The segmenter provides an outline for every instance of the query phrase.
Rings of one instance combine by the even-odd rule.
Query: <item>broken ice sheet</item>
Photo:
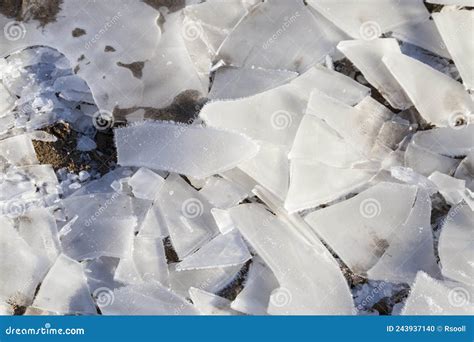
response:
[[[71,197],[62,201],[65,208],[66,216],[72,218],[77,214],[78,218],[65,233],[61,230],[62,237],[61,242],[65,254],[77,260],[89,258],[96,258],[101,256],[122,257],[127,256],[132,244],[134,229],[137,223],[137,218],[133,214],[132,204],[130,197],[121,195],[116,194],[97,194]]]
[[[181,296],[185,297],[189,296],[188,291],[190,287],[198,288],[208,292],[216,293],[224,288],[232,282],[238,275],[242,267],[241,265],[235,266],[214,268],[178,271],[176,269],[177,264],[169,264],[170,284],[173,291]]]
[[[84,79],[90,87],[99,108],[104,110],[113,111],[114,107],[128,108],[139,104],[142,100],[144,86],[142,80],[134,77],[130,71],[119,65],[143,61],[148,63],[160,41],[161,31],[156,22],[159,13],[144,3],[126,0],[117,4],[109,1],[101,2],[86,2],[79,4],[75,1],[63,0],[60,6],[60,10],[55,19],[38,29],[39,22],[33,20],[22,22],[20,27],[25,29],[19,36],[15,36],[15,30],[19,27],[11,24],[11,19],[0,14],[0,27],[6,27],[5,34],[0,36],[0,57],[26,47],[39,45],[53,47],[62,53],[74,64],[72,68],[77,69],[77,75]],[[107,51],[103,46],[111,46],[115,49],[113,53]],[[140,17],[139,21],[125,19]],[[130,47],[132,41],[135,48]],[[104,27],[114,28],[105,30]]]
[[[189,290],[190,298],[196,308],[201,314],[206,315],[236,315],[240,314],[240,313],[230,308],[231,301],[225,298],[220,297],[212,293],[210,293],[198,288],[191,287]]]
[[[425,131],[420,131],[415,134],[413,138],[413,143],[430,151],[438,153],[445,156],[454,157],[467,155],[474,150],[474,124],[470,124],[465,126],[462,126],[457,129],[450,127],[437,128]]]
[[[425,7],[422,0],[385,0],[353,1],[341,0],[343,1],[323,0],[308,0],[308,4],[314,8],[348,34],[355,39],[372,40],[393,29],[400,25],[423,21],[429,19],[429,13]]]
[[[431,181],[436,185],[439,191],[449,205],[456,205],[462,201],[463,197],[462,195],[466,187],[466,181],[458,179],[436,171],[431,174],[428,178]]]
[[[27,165],[38,164],[38,162],[31,138],[28,134],[24,134],[11,137],[0,141],[0,168],[2,169],[9,165],[13,165],[22,166]]]
[[[183,298],[174,293],[170,290],[155,282],[148,282],[148,283],[136,285],[129,285],[114,290],[111,296],[111,300],[102,303],[98,302],[99,308],[104,315],[196,315],[198,313],[194,306]]]
[[[42,283],[33,303],[33,306],[44,310],[58,312],[64,314],[96,314],[97,312],[91,296],[81,264],[61,254],[47,274]]]
[[[414,260],[418,258],[424,262],[420,265],[416,266],[431,272],[434,260],[433,245],[429,245],[431,234],[429,223],[430,206],[426,203],[426,198],[416,198],[421,202],[415,202],[417,192],[416,187],[408,185],[382,182],[362,192],[353,198],[313,212],[307,215],[305,219],[354,273],[370,276],[370,268],[378,267],[376,278],[380,277],[387,280],[399,280],[411,281],[412,270],[408,268],[418,264]],[[417,250],[416,255],[410,255],[410,262],[406,262],[407,269],[403,269],[407,257],[407,253],[400,253],[400,248],[391,247],[391,243],[405,245],[413,243],[413,251]],[[384,275],[384,267],[382,267],[384,262],[398,262],[396,269],[390,267],[385,270],[389,273]],[[393,250],[393,260],[388,253],[389,249]],[[407,233],[400,234],[401,229]],[[416,207],[411,209],[414,202]],[[376,264],[382,261],[381,265]]]
[[[343,41],[338,44],[337,48],[345,54],[350,60],[363,74],[367,81],[373,85],[390,104],[393,108],[406,109],[412,105],[410,100],[392,74],[391,74],[382,61],[382,57],[386,54],[393,53],[401,53],[400,49],[396,40],[387,38],[389,39],[374,39],[369,41],[359,40]]]
[[[251,315],[266,315],[271,293],[279,286],[278,282],[272,272],[263,262],[260,258],[254,258],[250,265],[248,274],[244,284],[244,288],[237,296],[231,305],[232,309]]]
[[[115,129],[115,135],[118,157],[118,163],[123,166],[139,166],[179,173],[198,178],[202,178],[231,169],[238,164],[255,156],[258,151],[258,146],[244,135],[224,130],[164,122],[154,122],[148,121],[135,125]]]
[[[255,7],[241,20],[225,40],[219,50],[216,58],[224,60],[227,64],[235,66],[255,66],[270,69],[277,69],[304,72],[312,65],[320,61],[333,49],[335,44],[327,39],[324,33],[324,24],[316,20],[302,2],[290,2],[283,0],[270,0]],[[255,31],[255,27],[260,28]]]
[[[461,179],[466,181],[466,188],[472,191],[474,191],[474,151],[472,151],[462,160],[455,172],[454,177]]]
[[[439,253],[442,272],[444,276],[457,281],[462,282],[468,285],[472,285],[472,280],[474,277],[474,256],[473,252],[474,242],[473,238],[474,220],[474,212],[463,202],[453,206],[444,219],[438,246]]]
[[[474,59],[474,44],[472,40],[472,34],[474,27],[474,12],[467,10],[455,10],[445,9],[438,13],[433,13],[433,19],[454,62],[461,76],[463,83],[467,89],[474,89],[474,66],[472,62]]]
[[[18,218],[18,231],[22,238],[27,242],[37,255],[41,255],[48,259],[52,265],[53,264],[61,250],[56,222],[54,216],[50,213],[48,209],[42,208],[34,208]]]
[[[406,93],[425,120],[437,126],[456,126],[459,119],[464,123],[469,122],[469,118],[474,111],[474,104],[469,95],[461,84],[448,76],[419,61],[399,53],[392,53],[384,56],[383,61],[393,75],[403,88]]]
[[[154,172],[146,168],[141,167],[129,180],[128,183],[132,188],[132,191],[135,197],[148,200],[154,200],[157,192],[159,191],[164,182],[164,180],[161,176]]]
[[[210,93],[208,98],[221,100],[226,99],[236,99],[251,96],[287,83],[296,77],[297,73],[284,70],[268,70],[260,68],[245,68],[221,67],[216,72]]]
[[[249,260],[251,256],[246,245],[241,237],[239,232],[233,231],[224,235],[220,234],[206,244],[202,246],[199,250],[183,259],[176,267],[177,271],[196,269],[222,267],[232,266],[242,264]]]
[[[404,157],[405,166],[410,168],[422,175],[427,176],[436,171],[447,174],[452,174],[458,165],[460,161],[431,151],[433,149],[426,149],[417,145],[415,143],[411,143],[407,146]]]
[[[163,186],[157,196],[157,201],[169,232],[172,244],[177,253],[178,257],[182,259],[203,245],[218,233],[218,229],[210,212],[211,206],[207,200],[197,191],[185,182],[179,175],[171,174],[166,180]]]
[[[432,278],[424,272],[419,272],[411,288],[410,294],[407,299],[404,307],[401,313],[403,315],[472,315],[474,312],[474,305],[471,301],[472,290],[468,286],[457,283],[445,281],[445,282]]]
[[[227,180],[223,178],[215,176],[216,177],[209,177],[205,182],[199,192],[216,208],[228,208],[237,204],[241,201],[247,197],[247,192],[238,185]]]
[[[156,281],[166,287],[169,287],[169,279],[168,268],[162,239],[141,237],[137,235],[134,239],[133,252],[133,260],[140,276],[145,281]]]
[[[49,261],[41,254],[36,254],[35,250],[24,240],[14,228],[13,221],[4,216],[0,216],[0,226],[2,230],[0,237],[0,275],[0,303],[12,303],[16,305],[29,305],[33,299],[37,286],[41,282],[49,267]]]
[[[285,209],[291,213],[330,202],[361,187],[369,181],[376,173],[369,170],[350,168],[341,168],[330,166],[326,164],[314,161],[309,162],[297,159],[291,160],[290,175],[290,184],[288,192],[285,202]]]
[[[259,204],[244,204],[230,209],[231,216],[244,237],[268,265],[275,275],[279,283],[279,288],[273,292],[267,313],[274,314],[302,314],[306,315],[315,314],[352,314],[354,307],[348,286],[336,262],[322,245],[310,245],[295,231],[281,221]]]

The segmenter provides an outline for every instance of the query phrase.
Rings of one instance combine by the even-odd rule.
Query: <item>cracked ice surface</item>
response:
[[[420,0],[293,0],[231,0],[185,1],[175,9],[131,0],[82,2],[63,0],[53,21],[38,22],[34,7],[23,8],[14,18],[0,5],[0,183],[0,310],[1,314],[68,315],[232,315],[473,314],[474,109],[473,98],[473,13],[471,0],[430,0],[427,6]],[[70,135],[58,133],[58,125],[67,125]]]

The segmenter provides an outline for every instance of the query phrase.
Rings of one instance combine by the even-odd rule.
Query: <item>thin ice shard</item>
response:
[[[210,212],[211,206],[205,198],[200,193],[190,186],[178,175],[172,174],[166,180],[158,195],[156,200],[159,206],[170,235],[171,241],[180,259],[185,257],[199,248],[214,237],[217,233],[218,229]]]
[[[81,264],[61,254],[44,279],[32,305],[43,310],[58,312],[64,314],[96,314],[95,304],[93,302]]]
[[[209,177],[205,182],[199,192],[214,206],[217,208],[228,208],[234,206],[247,197],[247,192],[238,185],[223,178],[219,177]]]
[[[186,270],[221,267],[233,266],[242,264],[249,260],[251,256],[245,243],[237,230],[224,235],[220,234],[212,240],[203,246],[196,252],[187,257],[177,265],[176,270],[181,271]]]
[[[413,103],[425,120],[438,126],[454,126],[459,118],[464,118],[464,122],[468,122],[468,118],[474,111],[474,105],[472,100],[462,85],[446,75],[417,60],[399,53],[387,54],[383,59],[384,63],[403,88]]]
[[[452,10],[446,9],[438,13],[433,13],[433,18],[435,23],[458,70],[461,76],[463,83],[467,89],[474,89],[474,66],[472,62],[474,59],[474,44],[472,40],[472,31],[474,28],[474,13],[469,10]]]
[[[394,108],[403,109],[407,109],[412,105],[410,100],[404,92],[402,88],[383,63],[381,58],[385,55],[391,53],[401,53],[398,43],[395,39],[375,39],[369,41],[359,40],[343,41],[338,44],[338,49],[344,53],[364,75],[368,82],[374,86]]]
[[[474,256],[472,252],[474,245],[473,235],[474,223],[474,213],[465,203],[461,203],[456,206],[453,206],[444,220],[438,247],[442,272],[444,276],[457,281],[462,282],[468,285],[472,285],[472,280],[474,277]]]
[[[0,273],[5,276],[0,277],[0,302],[6,303],[10,301],[18,305],[29,305],[33,299],[37,285],[41,282],[49,267],[49,260],[42,255],[37,255],[32,247],[30,247],[14,228],[13,223],[8,217],[0,216],[0,225],[2,228],[2,234],[0,234]]]
[[[330,202],[359,188],[366,184],[375,173],[369,170],[350,168],[339,168],[318,162],[308,162],[295,159],[291,161],[290,184],[287,197],[285,201],[285,209],[291,213]]]
[[[225,40],[219,50],[216,58],[224,60],[228,64],[238,66],[255,66],[270,69],[277,69],[304,72],[312,65],[322,60],[333,48],[333,43],[325,37],[323,23],[316,21],[302,2],[290,3],[284,0],[272,0],[258,5],[243,18]],[[259,26],[259,30],[254,29]]]
[[[472,191],[474,191],[474,152],[470,152],[461,162],[455,172],[454,177],[461,179],[466,181],[466,188]]]
[[[132,187],[132,191],[135,197],[148,200],[154,200],[157,192],[159,191],[164,182],[164,180],[161,176],[154,172],[146,168],[141,168],[129,179],[128,184]]]
[[[23,166],[26,165],[38,164],[35,151],[30,136],[26,134],[22,135],[19,135],[9,138],[0,141],[0,167],[5,167],[11,165]]]
[[[145,281],[156,281],[165,287],[169,287],[169,276],[164,247],[162,239],[151,238],[147,238],[139,236],[134,238],[133,253],[133,260],[140,277]]]
[[[274,88],[284,84],[295,78],[298,74],[294,72],[283,70],[268,70],[260,68],[245,68],[223,67],[218,69],[215,75],[211,90],[208,97],[211,99],[216,99],[220,100],[227,99],[236,99],[251,96]]]
[[[456,129],[449,127],[440,128],[417,132],[413,137],[413,141],[415,144],[433,152],[436,152],[442,155],[453,157],[462,156],[469,154],[474,150],[474,124],[469,124],[469,125]]]
[[[423,4],[423,0],[374,0],[353,2],[349,0],[336,1],[330,0],[309,0],[308,4],[313,7],[348,34],[355,39],[361,39],[370,40],[376,38],[400,25],[418,22],[429,19],[429,13]]]
[[[436,171],[447,174],[452,174],[460,162],[457,160],[432,151],[432,149],[427,149],[419,146],[415,143],[410,143],[406,149],[404,157],[405,166],[410,168],[422,175],[427,176]]]
[[[305,219],[321,237],[355,273],[364,274],[377,263],[389,247],[398,230],[408,217],[416,194],[416,187],[393,183],[380,183],[348,200],[308,214]]]
[[[142,122],[142,123],[114,130],[118,154],[118,163],[123,166],[136,166],[179,173],[198,178],[202,178],[231,169],[238,164],[255,156],[258,151],[257,145],[243,135],[223,130],[195,126],[181,125],[169,122]]]
[[[177,295],[170,290],[162,286],[158,283],[152,282],[136,285],[130,285],[114,290],[110,301],[103,303],[98,302],[101,312],[105,315],[194,315],[198,314],[197,310],[192,305],[183,298]]]
[[[433,235],[430,222],[431,214],[431,201],[428,193],[423,190],[418,190],[416,198],[412,209],[406,221],[397,229],[393,232],[393,236],[390,239],[390,244],[384,253],[373,267],[366,272],[369,279],[380,280],[396,283],[411,283],[415,278],[418,271],[423,271],[435,277],[439,277],[440,273],[436,260],[434,252]]]
[[[251,315],[266,315],[272,291],[279,287],[278,282],[270,269],[258,258],[254,258],[252,263],[250,266],[244,288],[237,296],[231,305],[232,309]]]
[[[348,286],[335,260],[330,257],[322,245],[318,247],[307,243],[304,239],[269,212],[263,206],[256,204],[246,204],[230,209],[231,215],[241,233],[273,271],[280,285],[279,289],[273,293],[268,310],[269,314],[302,314],[306,315],[317,314],[351,314],[353,310],[353,303]],[[282,250],[287,252],[282,254]]]
[[[471,295],[469,287],[456,283],[444,282],[432,278],[423,272],[419,272],[411,288],[410,294],[401,313],[403,315],[472,315],[474,312],[474,304],[470,301]]]
[[[235,311],[230,308],[231,301],[227,299],[205,291],[201,289],[192,287],[189,290],[190,297],[194,305],[201,314],[206,315],[238,315],[240,312]]]

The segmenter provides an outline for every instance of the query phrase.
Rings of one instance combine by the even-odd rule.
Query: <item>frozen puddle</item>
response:
[[[33,15],[20,22],[0,14],[0,115],[0,314],[117,315],[351,315],[384,314],[423,315],[461,315],[474,313],[474,240],[474,95],[472,27],[474,23],[472,1],[427,1],[445,6],[425,6],[424,1],[334,1],[232,0],[186,1],[177,10],[130,0],[115,3],[63,0],[56,18],[40,27]]]

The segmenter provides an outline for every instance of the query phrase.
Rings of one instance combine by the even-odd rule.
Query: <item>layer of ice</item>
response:
[[[180,173],[199,178],[203,178],[210,175],[228,170],[242,162],[255,156],[258,151],[257,145],[249,139],[243,135],[223,130],[178,124],[166,122],[144,122],[139,124],[115,129],[115,138],[117,147],[118,163],[123,166],[135,166]],[[156,146],[160,147],[156,151]]]

